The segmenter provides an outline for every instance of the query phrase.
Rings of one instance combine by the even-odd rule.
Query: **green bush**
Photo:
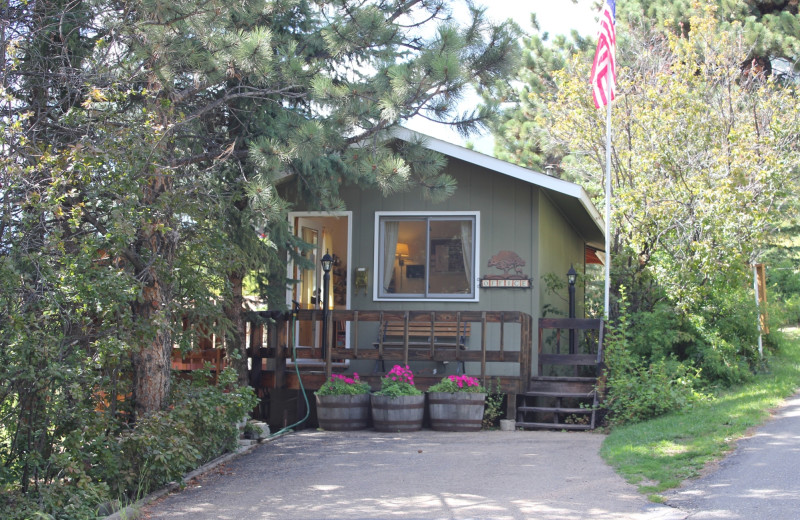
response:
[[[758,367],[756,315],[751,301],[752,295],[742,291],[731,291],[723,297],[712,293],[703,309],[690,311],[685,309],[681,312],[665,300],[657,303],[650,309],[626,313],[627,344],[630,351],[648,363],[670,358],[702,369],[703,384],[727,386],[747,381],[752,375],[754,367]]]
[[[686,362],[682,363],[674,357],[646,360],[631,348],[631,329],[628,322],[627,307],[623,292],[620,316],[615,324],[607,331],[605,343],[605,360],[607,367],[604,392],[605,396],[604,406],[609,412],[609,423],[620,424],[642,421],[689,405],[704,397],[699,391],[701,370]]]
[[[86,413],[83,424],[66,434],[61,441],[61,448],[42,463],[57,477],[25,493],[6,484],[0,496],[0,507],[4,520],[38,518],[71,519],[96,517],[99,504],[114,499],[129,502],[171,481],[180,480],[186,472],[236,447],[239,432],[236,424],[252,410],[257,400],[251,389],[234,387],[236,373],[230,368],[220,374],[218,385],[211,385],[209,371],[195,371],[191,380],[174,380],[169,408],[141,418],[132,426],[109,422],[107,414],[101,411]]]
[[[496,428],[499,424],[499,421],[503,414],[504,408],[503,406],[505,395],[501,390],[499,381],[495,380],[494,387],[490,382],[487,386],[487,393],[485,402],[484,413],[482,420],[482,429],[488,429]]]

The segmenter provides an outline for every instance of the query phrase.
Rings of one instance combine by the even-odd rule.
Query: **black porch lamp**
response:
[[[568,269],[567,276],[568,282],[570,286],[574,286],[576,282],[577,277],[577,273],[574,269],[573,265],[571,265],[569,271]]]
[[[569,288],[568,286],[569,302],[569,318],[571,319],[575,318],[575,285],[577,277],[577,273],[572,264],[566,275],[568,280]],[[575,340],[575,329],[570,326],[569,333],[569,350],[570,354],[575,354],[576,349]]]
[[[324,273],[323,276],[323,312],[322,335],[322,354],[324,358],[326,355],[328,339],[328,323],[329,301],[329,285],[330,271],[334,260],[326,250],[326,254],[321,259],[321,265]]]

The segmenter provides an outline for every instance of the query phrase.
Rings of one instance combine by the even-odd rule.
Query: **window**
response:
[[[382,299],[476,299],[475,270],[479,216],[477,212],[461,213],[433,213],[422,215],[407,213],[389,212],[376,214],[376,297]]]

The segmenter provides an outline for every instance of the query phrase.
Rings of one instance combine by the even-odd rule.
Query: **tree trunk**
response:
[[[133,376],[133,395],[136,417],[163,409],[166,405],[170,387],[171,352],[173,347],[171,309],[172,289],[170,284],[161,273],[169,273],[174,265],[179,234],[171,224],[170,209],[160,208],[161,215],[143,224],[139,230],[135,247],[139,262],[136,268],[136,277],[142,285],[142,294],[132,307],[134,318],[143,334],[142,345],[132,354]],[[153,175],[145,187],[142,202],[145,207],[157,207],[159,196],[173,189],[170,174]]]
[[[132,360],[133,370],[133,394],[136,415],[139,416],[159,410],[165,407],[170,387],[170,379],[172,336],[167,313],[167,291],[159,284],[156,273],[150,268],[151,281],[144,288],[140,302],[135,303],[133,310],[136,321],[145,326],[154,328],[147,335],[143,345],[134,352]]]
[[[249,379],[245,336],[246,338],[245,322],[243,318],[243,288],[244,270],[236,270],[228,274],[232,295],[230,300],[225,307],[225,313],[232,325],[231,330],[226,339],[226,354],[229,365],[237,371],[238,385],[245,386],[249,385]]]

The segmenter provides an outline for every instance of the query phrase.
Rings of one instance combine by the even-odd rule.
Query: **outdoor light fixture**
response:
[[[567,275],[568,283],[573,287],[576,282],[577,276],[577,272],[575,271],[573,266],[571,264],[569,271],[565,274]]]
[[[571,265],[569,270],[567,273],[567,277],[569,285],[568,289],[569,299],[569,312],[568,316],[571,320],[576,317],[575,310],[575,285],[577,277],[577,273],[574,269],[573,265]],[[576,354],[576,336],[574,327],[571,325],[569,329],[569,354]]]
[[[326,354],[328,343],[329,299],[330,271],[333,263],[333,259],[327,250],[326,253],[321,259],[321,265],[324,272],[323,279],[323,310],[322,333],[322,353],[324,358]]]
[[[322,268],[325,273],[329,273],[331,269],[333,263],[333,259],[327,251],[326,254],[322,257],[321,262]]]

